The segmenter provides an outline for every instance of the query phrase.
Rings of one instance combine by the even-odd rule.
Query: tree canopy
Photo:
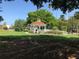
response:
[[[59,10],[63,11],[64,14],[67,10],[69,12],[75,9],[78,9],[79,7],[79,0],[30,0],[31,2],[39,8],[43,6],[44,3],[48,3],[50,7],[52,7],[54,9],[61,9]],[[27,2],[29,0],[24,0]]]
[[[79,19],[79,11],[75,13],[74,16],[75,19]]]
[[[33,12],[31,12],[28,14],[27,23],[28,24],[29,24],[38,20],[39,19],[43,22],[47,24],[49,24],[53,26],[57,24],[56,18],[54,16],[53,17],[51,13],[46,10],[43,10],[41,9]]]
[[[60,15],[60,20],[64,21],[65,20],[65,16],[64,15]]]
[[[60,15],[59,22],[58,21],[59,25],[58,26],[59,30],[65,30],[66,32],[67,28],[67,23],[68,25],[66,18],[65,20],[65,16],[64,15]]]
[[[20,19],[19,19],[15,21],[14,26],[15,31],[23,31],[25,27],[24,26],[25,21]]]
[[[4,20],[2,16],[0,16],[0,22]]]
[[[75,9],[79,9],[79,0],[25,0],[25,2],[31,1],[33,4],[37,6],[37,8],[39,8],[43,7],[45,3],[48,3],[49,6],[54,9],[60,9],[62,11],[64,12],[62,13],[69,12]],[[15,1],[13,0],[3,0],[6,1]],[[2,3],[2,0],[0,0],[0,3]]]
[[[75,12],[74,16],[70,17],[68,21],[68,28],[72,31],[74,31],[79,32],[79,12]]]

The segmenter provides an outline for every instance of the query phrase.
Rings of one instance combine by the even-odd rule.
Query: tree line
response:
[[[20,19],[15,21],[14,26],[15,30],[18,31],[23,31],[27,26],[27,25],[32,23],[33,22],[37,21],[38,19],[39,17],[41,21],[47,24],[47,28],[55,30],[57,29],[58,30],[71,32],[75,32],[79,31],[79,12],[75,12],[74,16],[71,17],[67,20],[66,20],[64,15],[60,15],[60,18],[58,19],[51,13],[50,12],[46,10],[41,9],[33,12],[29,12],[28,14],[28,18],[27,16],[26,20],[22,20]]]
[[[26,28],[28,24],[32,24],[30,23],[34,22],[38,20],[38,18],[43,22],[47,24],[47,28],[55,30],[57,29],[62,31],[75,32],[79,32],[79,12],[74,12],[76,13],[72,16],[68,18],[70,19],[66,20],[64,15],[60,15],[60,18],[58,19],[50,12],[46,10],[42,9],[40,9],[32,12],[30,12],[28,14],[28,18],[27,16],[26,20],[18,19],[14,22],[14,26],[12,27],[16,30],[15,31],[26,31],[27,29]],[[4,20],[2,16],[0,16],[0,22]],[[25,30],[25,29],[26,29],[26,30]]]

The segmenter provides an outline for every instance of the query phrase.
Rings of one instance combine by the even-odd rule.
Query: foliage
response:
[[[16,20],[14,26],[15,31],[23,31],[25,28],[24,23],[25,25],[25,21],[20,19],[18,20]]]
[[[47,24],[50,24],[52,26],[56,26],[57,25],[57,21],[55,17],[53,16],[52,15],[49,11],[40,9],[41,10],[34,11],[36,12],[31,12],[28,14],[27,23],[28,24],[32,23],[33,22],[38,20],[39,19],[43,22]]]
[[[7,26],[3,26],[4,31],[5,30],[8,30]]]
[[[75,9],[78,9],[79,7],[79,0],[72,0],[74,1],[70,0],[30,0],[31,2],[39,8],[44,6],[44,3],[48,3],[51,8],[56,9],[61,9],[59,10],[63,11],[64,14],[67,10],[69,12]],[[29,0],[24,0],[27,2]]]
[[[57,9],[61,9],[59,10],[63,11],[63,13],[69,12],[75,9],[79,9],[79,0],[72,0],[74,1],[70,0],[25,0],[26,2],[30,1],[35,5],[36,5],[38,9],[44,6],[44,4],[48,3],[48,6],[51,7],[51,8],[56,10]],[[4,0],[7,1],[15,1],[13,0]],[[0,3],[2,3],[2,0],[0,0]]]
[[[6,22],[4,22],[2,26],[4,30],[8,30]]]
[[[61,15],[59,19],[59,20],[58,24],[59,22],[58,26],[59,30],[63,30],[67,31],[67,29],[68,21],[66,20],[65,19],[64,15]]]
[[[70,17],[68,21],[68,27],[70,31],[74,31],[73,30],[77,32],[79,32],[79,12],[75,12],[74,16]]]
[[[58,28],[59,27],[55,26],[54,25],[53,30],[58,30]]]
[[[77,12],[75,12],[74,17],[75,19],[79,19],[79,11]]]
[[[60,15],[60,20],[64,21],[65,20],[65,16],[64,15]]]
[[[2,16],[0,16],[0,22],[4,20]]]

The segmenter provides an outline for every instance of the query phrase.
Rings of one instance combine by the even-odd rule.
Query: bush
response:
[[[19,20],[21,19],[17,20],[16,19],[14,26],[15,31],[24,31],[25,27],[24,24],[24,20]]]
[[[58,30],[58,27],[53,27],[53,30]]]
[[[22,31],[22,29],[21,29],[17,27],[16,26],[15,31]]]
[[[30,30],[30,29],[25,29],[24,32],[34,33]]]
[[[8,30],[7,26],[3,26],[4,31],[5,30]]]

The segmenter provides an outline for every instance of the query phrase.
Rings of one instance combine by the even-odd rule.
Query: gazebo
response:
[[[41,33],[46,31],[46,24],[40,20],[39,20],[35,22],[32,22],[30,25],[30,30],[34,33]]]

